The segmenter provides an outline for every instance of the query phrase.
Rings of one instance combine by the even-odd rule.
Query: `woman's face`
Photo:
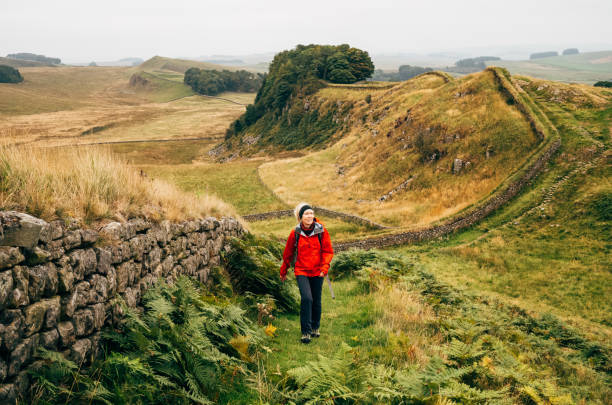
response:
[[[302,216],[302,224],[306,227],[310,227],[312,224],[314,220],[314,211],[311,209],[305,210]]]

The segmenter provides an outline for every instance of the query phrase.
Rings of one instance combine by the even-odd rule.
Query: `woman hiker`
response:
[[[301,297],[300,322],[302,336],[301,343],[309,343],[312,337],[317,338],[321,335],[319,331],[321,314],[321,297],[323,281],[328,272],[331,260],[334,254],[329,233],[315,217],[313,208],[305,203],[300,203],[294,211],[298,224],[295,229],[290,232],[283,254],[283,262],[280,269],[280,277],[282,281],[286,281],[287,269],[293,265]]]

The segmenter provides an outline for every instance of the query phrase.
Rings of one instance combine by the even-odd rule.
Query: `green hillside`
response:
[[[156,71],[160,70],[165,71],[171,71],[183,74],[191,67],[196,67],[201,69],[214,70],[228,70],[233,71],[238,70],[238,68],[210,63],[197,61],[178,59],[159,56],[155,56],[139,65],[138,64],[138,69],[148,71]]]

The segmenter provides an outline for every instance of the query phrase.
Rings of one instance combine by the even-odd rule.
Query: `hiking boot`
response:
[[[318,328],[314,330],[311,333],[311,337],[314,338],[319,338],[320,336],[320,332]]]
[[[305,344],[310,343],[311,339],[310,334],[303,334],[301,338],[301,343]]]

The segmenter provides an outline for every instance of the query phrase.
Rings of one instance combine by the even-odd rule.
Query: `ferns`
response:
[[[230,251],[224,255],[225,264],[235,291],[242,294],[248,292],[259,295],[268,294],[274,298],[279,309],[292,313],[299,313],[299,303],[297,289],[293,284],[280,282],[279,269],[282,258],[282,245],[272,240],[255,236],[250,233],[243,239],[232,239]]]
[[[34,373],[36,383],[35,402],[40,404],[69,402],[108,403],[186,404],[190,403],[207,404],[215,403],[216,397],[227,387],[226,380],[249,373],[247,362],[260,345],[263,337],[252,322],[245,318],[243,310],[233,304],[216,305],[208,302],[190,278],[180,277],[172,287],[161,283],[148,291],[144,297],[145,311],[142,315],[124,306],[125,320],[118,331],[106,331],[103,335],[108,353],[105,358],[96,362],[86,371],[78,370],[77,366],[58,353],[43,351],[41,355],[47,365]]]

